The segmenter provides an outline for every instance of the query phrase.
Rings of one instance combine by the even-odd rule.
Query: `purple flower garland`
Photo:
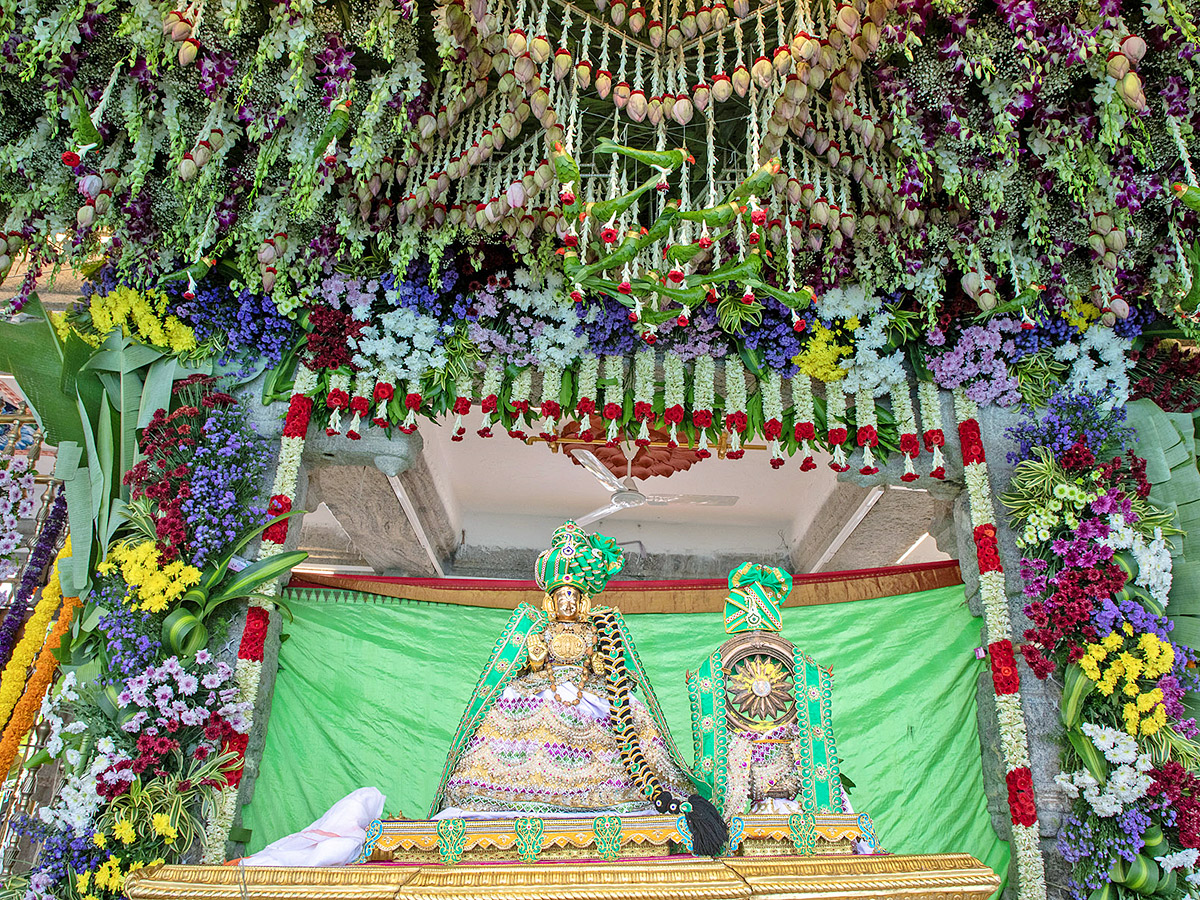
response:
[[[0,668],[4,667],[10,659],[16,643],[18,632],[25,620],[29,600],[37,589],[41,574],[51,561],[65,522],[67,513],[65,491],[60,491],[48,516],[26,563],[20,584],[13,602],[0,626]]]

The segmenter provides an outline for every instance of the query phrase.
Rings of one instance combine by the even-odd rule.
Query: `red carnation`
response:
[[[974,538],[976,544],[980,573],[1002,571],[995,526],[986,522],[974,529]]]
[[[901,452],[914,459],[919,455],[920,447],[919,437],[914,433],[905,433],[900,436],[900,446]]]
[[[685,411],[683,405],[679,404],[675,404],[664,410],[664,418],[666,422],[674,424],[679,424],[683,422]]]
[[[366,397],[358,396],[353,396],[350,401],[350,410],[361,415],[367,415],[369,411],[369,405],[370,401]]]
[[[1029,767],[1023,767],[1007,772],[1006,781],[1008,788],[1012,823],[1029,827],[1037,824],[1037,818],[1031,773]]]
[[[551,400],[546,400],[541,405],[540,411],[542,416],[548,418],[557,419],[561,416],[562,410],[558,402]]]
[[[794,429],[794,436],[797,441],[809,440],[811,441],[816,439],[815,425],[811,422],[796,422]]]
[[[376,403],[383,403],[391,400],[394,395],[394,386],[389,383],[379,383],[375,385],[373,392],[373,397]]]
[[[831,427],[828,431],[828,439],[831,444],[839,445],[845,442],[848,437],[848,429],[844,427]]]
[[[265,642],[270,616],[268,610],[258,607],[251,607],[248,611],[247,617],[238,652],[238,658],[253,661],[262,661]]]
[[[481,410],[485,413],[494,413],[497,409],[498,400],[497,395],[491,394],[481,400]]]
[[[693,426],[700,428],[708,428],[712,426],[713,422],[713,415],[711,410],[693,410],[692,416]]]
[[[861,447],[868,445],[874,447],[878,445],[878,435],[875,427],[868,425],[860,425],[856,431],[856,439],[857,445]]]
[[[634,419],[639,422],[647,421],[652,425],[656,417],[653,411],[653,404],[643,401],[637,401],[634,405]]]
[[[274,523],[264,530],[262,540],[267,543],[283,544],[286,539],[290,519],[285,519]],[[272,517],[284,514],[291,511],[291,501],[286,495],[278,494],[270,498],[268,509],[268,514]]]
[[[765,422],[764,427],[764,435],[767,440],[778,440],[782,434],[782,422],[774,417]]]
[[[927,451],[932,452],[936,448],[944,447],[945,443],[944,432],[940,429],[933,429],[923,432],[924,443]]]
[[[346,391],[338,389],[334,389],[329,391],[326,401],[326,406],[331,409],[344,409],[348,407],[349,403],[349,395]]]
[[[614,402],[604,404],[603,413],[604,418],[611,420],[617,420],[622,414],[622,409],[621,405]]]
[[[303,438],[307,431],[313,407],[313,400],[309,397],[295,393],[291,398],[285,421],[283,432],[283,437],[296,437]]]
[[[801,464],[800,469],[803,472],[811,471],[817,468],[817,465],[813,456],[806,456]]]
[[[1019,674],[1017,670],[1012,643],[1008,639],[993,643],[988,646],[995,692],[999,695],[1016,693],[1020,686]]]
[[[81,163],[81,158],[78,153],[71,151],[66,151],[61,154],[61,160],[64,165],[69,168],[73,168],[77,166]]]
[[[458,397],[455,401],[452,410],[456,415],[464,415],[469,413],[471,408],[471,400],[467,397]]]
[[[581,397],[576,406],[576,412],[581,416],[585,416],[590,415],[596,412],[596,405],[593,399],[586,397]]]

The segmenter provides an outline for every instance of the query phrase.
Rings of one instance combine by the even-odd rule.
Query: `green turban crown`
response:
[[[599,534],[589,534],[573,521],[568,521],[554,532],[550,548],[540,554],[535,565],[535,578],[537,585],[548,593],[563,585],[573,585],[594,596],[604,590],[610,578],[624,567],[623,553],[613,539]]]
[[[780,631],[782,627],[781,608],[792,588],[792,576],[780,568],[745,562],[730,572],[728,580],[730,592],[726,600],[725,611],[725,631],[730,634],[753,630]]]

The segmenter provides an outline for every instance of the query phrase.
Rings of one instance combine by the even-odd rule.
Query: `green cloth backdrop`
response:
[[[251,852],[312,823],[332,804],[355,788],[375,785],[387,795],[386,815],[425,818],[440,775],[451,736],[509,611],[305,590],[291,594],[292,623],[282,650],[264,756],[252,803],[244,809],[244,824],[252,829]],[[1006,877],[1010,849],[994,832],[986,810],[976,718],[976,680],[984,665],[973,653],[980,640],[980,625],[967,609],[961,585],[902,596],[785,610],[783,634],[819,661],[834,668],[833,717],[843,770],[856,784],[850,798],[856,810],[871,813],[882,846],[889,851],[914,853],[969,852]],[[720,614],[628,615],[627,623],[682,754],[691,759],[690,716],[683,675],[726,638]],[[314,599],[319,595],[342,597],[338,602]]]

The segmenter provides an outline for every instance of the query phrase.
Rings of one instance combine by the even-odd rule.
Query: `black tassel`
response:
[[[699,794],[693,794],[689,799],[690,809],[686,814],[687,823],[692,833],[692,853],[698,856],[718,856],[728,841],[728,829],[716,807]]]

